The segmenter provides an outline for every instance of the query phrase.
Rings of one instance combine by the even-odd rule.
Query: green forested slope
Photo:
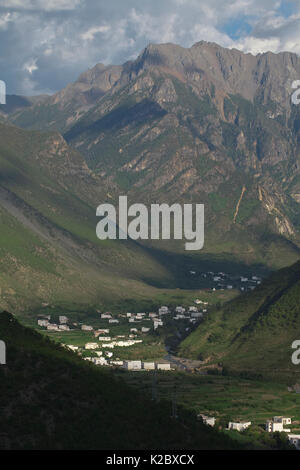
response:
[[[293,381],[299,379],[299,367],[292,364],[291,359],[292,351],[291,346],[293,341],[300,338],[300,261],[291,267],[283,269],[275,273],[252,292],[240,296],[212,313],[180,346],[180,353],[192,356],[197,356],[210,363],[220,363],[230,369],[240,371],[249,371],[266,376],[279,376]]]
[[[171,419],[171,403],[165,402],[156,403],[146,400],[141,394],[113,376],[110,371],[88,364],[73,354],[54,344],[48,339],[31,330],[20,325],[11,314],[3,311],[0,315],[0,338],[6,342],[7,352],[7,365],[0,365],[0,449],[174,449],[215,449],[240,448],[239,444],[235,443],[228,437],[198,422],[195,416],[184,410],[178,410],[179,419],[175,421]]]

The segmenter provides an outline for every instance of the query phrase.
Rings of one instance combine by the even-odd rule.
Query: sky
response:
[[[80,73],[100,62],[106,64],[120,64],[133,59],[150,43],[162,43],[171,42],[188,48],[200,40],[215,42],[225,47],[235,48],[255,54],[268,51],[277,52],[286,50],[300,54],[300,0],[287,1],[261,0],[9,0],[0,0],[0,80],[6,81],[7,93],[12,94],[34,95],[55,92],[77,79]]]

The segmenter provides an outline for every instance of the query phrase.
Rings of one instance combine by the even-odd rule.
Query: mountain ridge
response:
[[[266,53],[257,56],[223,48],[215,44],[200,42],[189,48],[173,45],[148,45],[136,59],[119,66],[106,66],[99,64],[81,75],[77,81],[56,94],[7,116],[7,121],[26,129],[36,128],[60,133],[44,142],[48,150],[42,150],[36,163],[56,175],[61,186],[65,185],[63,178],[70,178],[70,183],[64,190],[73,192],[88,205],[85,220],[89,219],[89,242],[92,235],[91,221],[96,221],[92,213],[101,201],[117,205],[119,194],[127,194],[129,202],[158,203],[205,203],[205,250],[193,254],[195,264],[200,268],[203,257],[238,261],[245,264],[260,264],[272,269],[288,265],[298,259],[300,247],[300,172],[299,131],[300,113],[297,107],[291,104],[291,83],[300,73],[300,60],[292,53]],[[184,255],[183,244],[174,241],[154,244],[150,241],[140,248],[146,251],[150,249],[165,251],[172,256]],[[55,218],[55,204],[51,204],[51,216]],[[82,232],[85,222],[76,231]]]

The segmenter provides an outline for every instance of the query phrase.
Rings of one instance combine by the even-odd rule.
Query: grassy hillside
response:
[[[60,135],[56,133],[31,132],[0,124],[0,218],[1,222],[0,247],[0,279],[1,283],[0,304],[3,308],[18,311],[40,307],[43,302],[59,305],[71,304],[72,308],[91,304],[103,307],[112,304],[152,301],[160,302],[164,293],[167,300],[172,294],[172,289],[184,285],[177,273],[178,262],[164,258],[160,250],[149,250],[133,242],[101,241],[97,239],[95,231],[97,220],[95,215],[96,207],[107,198],[108,188],[99,176],[95,176],[88,168],[79,153],[69,148]],[[180,304],[180,292],[174,290],[174,294]],[[193,295],[183,292],[182,297]]]
[[[239,372],[246,371],[268,377],[279,377],[294,383],[299,379],[299,366],[292,365],[291,358],[292,352],[291,345],[294,340],[299,339],[300,331],[300,261],[291,267],[283,269],[275,273],[252,292],[242,295],[214,311],[180,346],[180,354],[200,358],[207,364],[222,364],[224,368]]]
[[[226,436],[197,422],[195,415],[180,408],[178,412],[179,418],[175,421],[171,419],[171,403],[164,401],[157,403],[152,402],[107,371],[87,363],[81,359],[33,331],[20,325],[12,315],[2,311],[0,315],[0,338],[6,342],[7,350],[7,364],[0,366],[1,417],[0,422],[0,449],[170,449],[226,449],[243,447]]]

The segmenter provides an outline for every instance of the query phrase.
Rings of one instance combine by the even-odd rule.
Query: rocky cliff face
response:
[[[299,182],[300,178],[299,139],[300,108],[291,103],[292,82],[300,78],[300,58],[288,52],[279,54],[267,53],[255,56],[202,41],[187,49],[171,44],[149,45],[136,60],[119,67],[106,67],[99,65],[82,75],[77,82],[50,98],[47,104],[41,103],[12,116],[13,121],[25,127],[40,127],[46,124],[64,133],[66,141],[83,155],[88,165],[110,189],[113,198],[124,192],[135,200],[170,202],[205,202],[208,232],[218,239],[206,245],[210,251],[234,250],[232,245],[238,241],[246,252],[257,251],[259,245],[264,253],[266,235],[284,237],[290,240],[296,253],[299,234]],[[228,235],[227,246],[222,248],[224,233]],[[45,121],[38,119],[42,113]]]

